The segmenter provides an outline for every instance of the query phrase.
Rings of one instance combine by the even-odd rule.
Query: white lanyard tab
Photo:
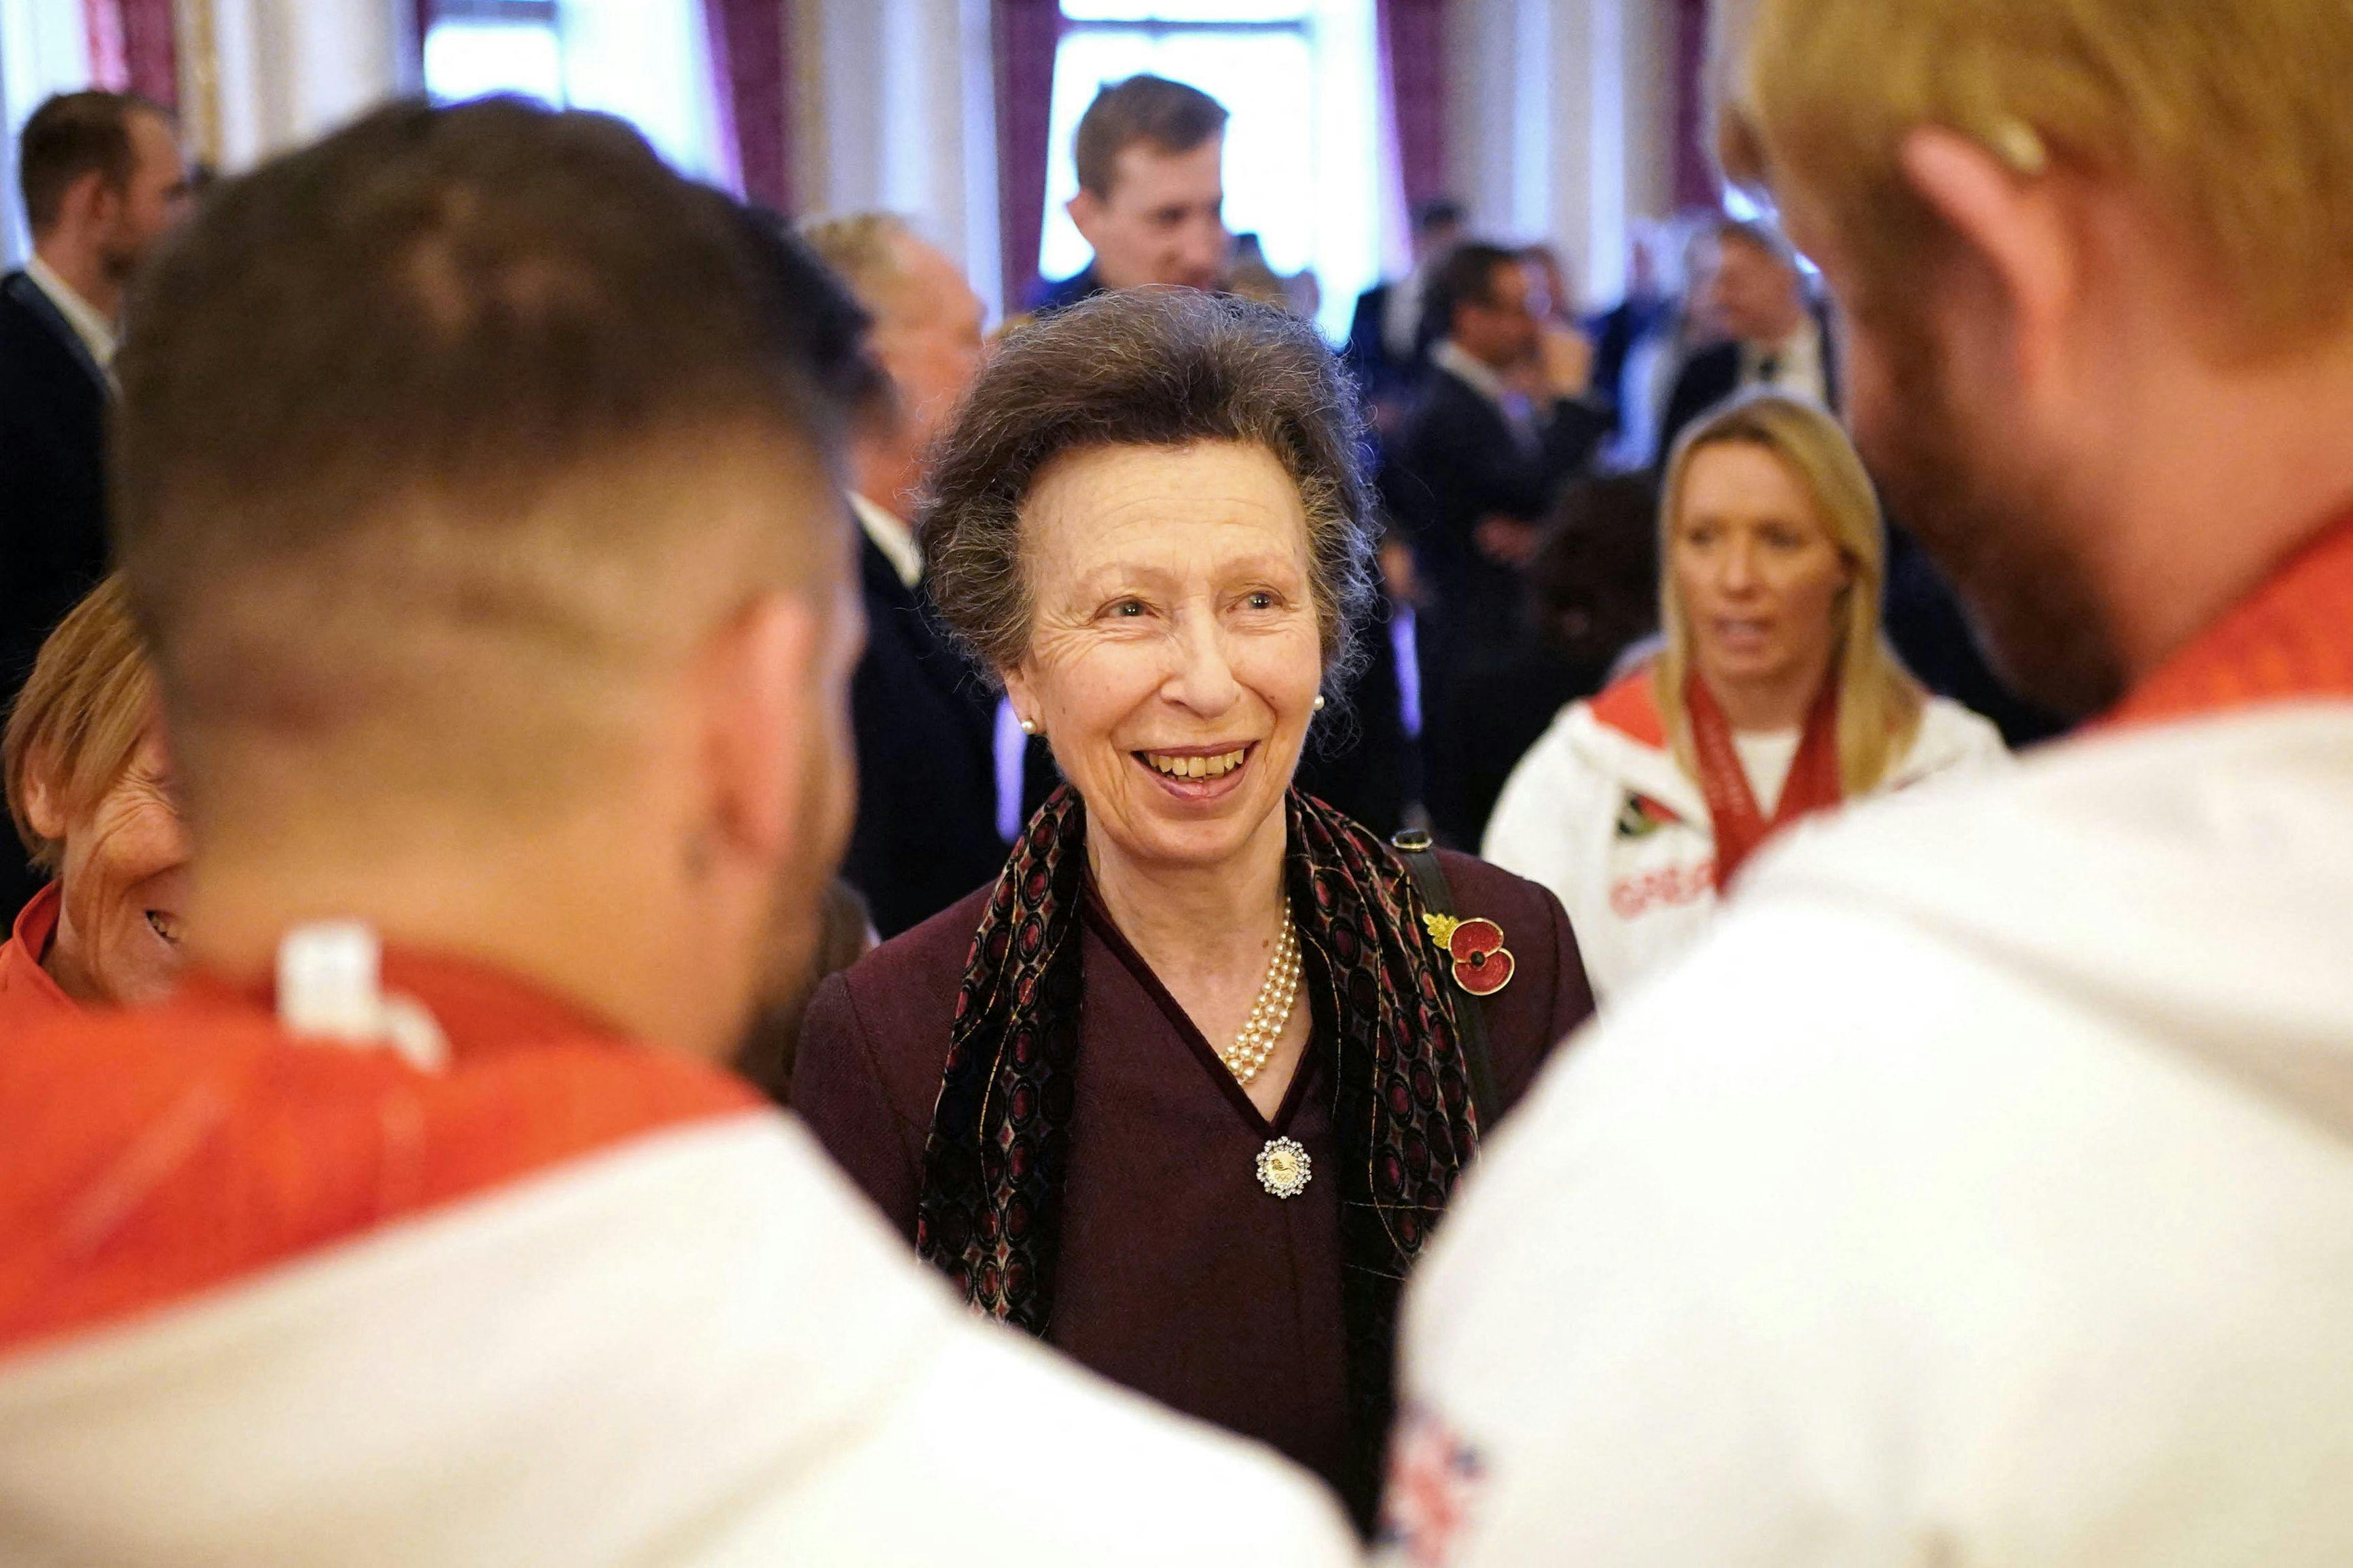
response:
[[[421,1069],[437,1072],[448,1064],[448,1042],[427,1010],[408,996],[385,996],[381,986],[382,945],[374,929],[357,921],[319,921],[293,929],[282,939],[278,954],[277,990],[278,1014],[281,1025],[296,1037],[360,1047],[390,1047]]]

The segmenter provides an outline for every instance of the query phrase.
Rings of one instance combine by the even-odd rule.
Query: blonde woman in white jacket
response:
[[[1741,398],[1696,424],[1679,443],[1668,468],[1661,513],[1662,654],[1560,717],[1515,768],[1490,820],[1482,858],[1550,888],[1567,908],[1597,998],[1604,999],[1692,942],[1748,855],[1793,822],[1865,795],[1907,787],[1939,773],[1998,763],[2008,755],[1993,725],[1957,704],[1927,695],[1899,663],[1879,629],[1884,560],[1883,521],[1872,485],[1842,428],[1817,405],[1769,392]]]

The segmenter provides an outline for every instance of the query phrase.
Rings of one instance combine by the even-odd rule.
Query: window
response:
[[[1063,209],[1078,187],[1071,149],[1078,121],[1101,86],[1145,70],[1187,83],[1215,97],[1229,112],[1224,171],[1227,226],[1235,233],[1257,233],[1270,265],[1282,274],[1312,269],[1322,290],[1321,324],[1334,339],[1344,335],[1356,293],[1378,279],[1380,252],[1380,177],[1374,0],[1062,0],[1068,26],[1057,54],[1052,94],[1047,205],[1040,250],[1040,271],[1048,278],[1066,277],[1086,265],[1090,252]]]
[[[701,0],[431,0],[423,51],[425,85],[435,101],[451,102],[494,93],[520,93],[556,106],[601,110],[629,121],[677,168],[699,178],[723,180],[728,173],[718,126],[708,37]]]

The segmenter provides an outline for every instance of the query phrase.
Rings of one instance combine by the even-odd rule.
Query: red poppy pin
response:
[[[1459,986],[1475,996],[1485,997],[1501,991],[1511,981],[1514,969],[1514,956],[1504,945],[1504,934],[1499,924],[1482,918],[1459,920],[1450,916],[1425,914],[1423,920],[1432,938],[1444,947],[1453,961],[1453,975]]]

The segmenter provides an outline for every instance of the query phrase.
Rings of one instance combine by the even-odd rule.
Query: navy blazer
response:
[[[1515,437],[1502,411],[1482,394],[1451,373],[1434,366],[1421,386],[1383,476],[1384,497],[1403,529],[1428,584],[1450,611],[1504,616],[1503,625],[1486,629],[1506,632],[1518,610],[1519,574],[1487,559],[1475,544],[1475,526],[1488,515],[1546,521],[1560,491],[1588,462],[1607,428],[1606,416],[1582,403],[1563,399],[1555,404],[1537,440],[1525,443]]]
[[[860,529],[858,533],[861,586],[868,626],[866,647],[851,680],[850,704],[859,773],[859,802],[842,875],[865,896],[879,932],[885,940],[922,921],[997,878],[1009,847],[997,834],[994,741],[996,700],[934,625],[926,602],[902,581],[893,566]]]
[[[0,715],[12,704],[48,634],[107,569],[104,437],[109,389],[102,372],[52,300],[22,271],[0,279]],[[39,883],[19,858],[11,837],[0,849],[0,926],[4,926]]]
[[[0,279],[0,698],[13,699],[47,633],[105,573],[104,429],[108,388],[101,373],[53,302],[21,271]]]
[[[1736,341],[1719,342],[1696,351],[1686,359],[1676,375],[1661,424],[1657,465],[1662,470],[1679,436],[1692,423],[1741,389],[1742,344]],[[1817,306],[1809,310],[1819,332],[1825,388],[1831,410],[1840,412],[1844,405],[1835,339],[1827,311]]]

